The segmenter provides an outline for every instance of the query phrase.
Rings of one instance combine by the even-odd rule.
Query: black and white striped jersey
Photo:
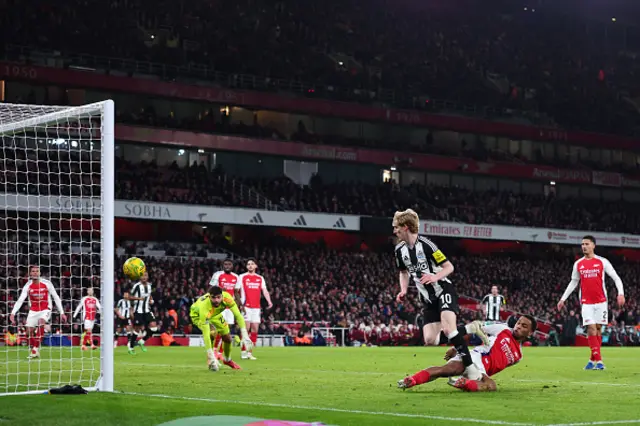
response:
[[[485,308],[485,317],[486,321],[500,321],[500,309],[502,305],[506,304],[505,298],[501,295],[495,295],[489,294],[484,297],[481,302]]]
[[[126,299],[120,299],[117,303],[116,308],[119,312],[124,318],[130,318],[131,312],[131,301],[130,301]]]
[[[146,314],[151,312],[151,306],[150,302],[152,293],[152,285],[149,281],[145,284],[140,283],[142,282],[137,282],[129,293],[131,297],[142,298],[144,300],[134,300],[132,306],[133,304],[133,314]]]
[[[423,285],[419,281],[423,274],[436,274],[442,270],[442,264],[448,261],[444,253],[437,247],[435,243],[425,236],[419,236],[414,246],[410,248],[406,242],[399,243],[395,248],[395,258],[398,269],[402,271],[408,271],[411,280],[416,286],[423,302],[428,303],[436,300],[443,292],[443,284],[452,282],[447,278],[431,284]]]

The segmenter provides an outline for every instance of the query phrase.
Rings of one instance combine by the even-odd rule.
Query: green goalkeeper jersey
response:
[[[246,323],[233,297],[228,292],[222,292],[222,302],[218,307],[214,307],[208,294],[201,296],[191,305],[190,314],[193,323],[202,331],[206,349],[211,349],[211,330],[210,325],[213,325],[218,333],[224,335],[229,333],[229,328],[221,314],[227,309],[230,309],[234,316],[237,324],[242,329],[246,329]]]

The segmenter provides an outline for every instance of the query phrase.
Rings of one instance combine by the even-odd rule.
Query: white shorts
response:
[[[466,369],[462,376],[472,380],[481,380],[483,376],[486,372],[482,359],[482,353],[474,348],[471,352],[471,356],[473,364],[475,365],[478,371],[474,371],[470,372]],[[460,355],[456,355],[447,362],[457,361],[462,362],[462,358]]]
[[[226,323],[230,325],[234,325],[235,323],[235,318],[232,311],[229,309],[225,309],[227,310],[223,311],[222,315]]]
[[[260,323],[261,321],[261,309],[259,308],[245,308],[245,321],[249,323]]]
[[[96,320],[84,320],[84,329],[87,330],[93,330],[94,325],[95,321]]]
[[[583,326],[597,324],[608,325],[608,302],[602,302],[595,304],[582,304],[582,312]]]
[[[42,311],[29,311],[26,321],[26,327],[37,327],[40,320],[44,320],[45,323],[48,323],[51,317],[51,310],[46,310]]]

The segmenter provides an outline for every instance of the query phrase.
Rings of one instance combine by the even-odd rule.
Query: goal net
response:
[[[89,390],[113,391],[114,159],[114,108],[112,100],[99,103],[76,107],[0,104],[0,395],[23,393],[38,393],[69,384],[78,384]],[[90,339],[82,339],[93,311],[90,304],[72,317],[83,297],[93,291],[102,308],[96,316]],[[47,295],[54,295],[47,285],[48,280],[60,299],[65,321],[53,296],[49,312]],[[11,316],[28,282],[29,286],[21,307]],[[38,271],[33,266],[40,267],[41,279],[29,281],[30,273],[34,279]]]

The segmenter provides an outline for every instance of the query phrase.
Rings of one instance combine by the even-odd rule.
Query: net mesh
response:
[[[0,344],[0,394],[44,390],[69,384],[78,384],[90,388],[95,386],[101,372],[100,349],[84,351],[78,346],[85,325],[81,314],[73,319],[72,314],[89,288],[94,288],[96,298],[101,298],[101,254],[100,215],[102,108],[98,105],[72,108],[66,107],[0,104],[0,320],[2,340]],[[27,298],[15,318],[15,325],[10,320],[10,314],[28,279],[30,265],[40,266],[42,278],[50,280],[61,300],[68,321],[64,321],[53,302],[50,320],[43,330],[27,327],[31,296]],[[39,341],[39,358],[27,359],[32,353],[30,346],[36,341],[31,336]],[[99,314],[93,330],[93,341],[100,339],[100,318]]]

